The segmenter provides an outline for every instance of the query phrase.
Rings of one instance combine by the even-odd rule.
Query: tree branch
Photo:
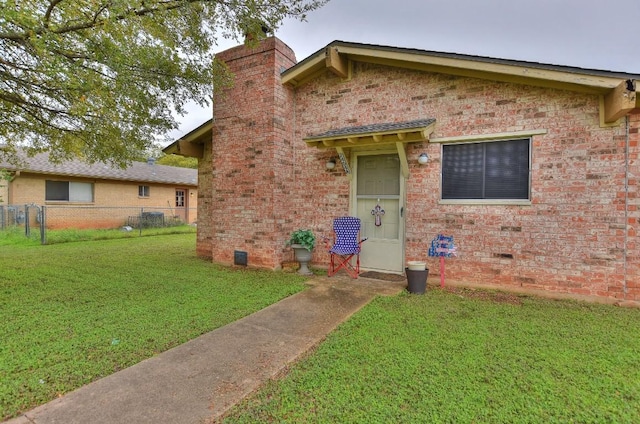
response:
[[[60,35],[101,26],[107,20],[97,20],[100,13],[96,13],[92,20],[78,23],[74,25],[68,24],[55,29],[49,28],[49,21],[51,10],[54,6],[65,0],[54,0],[45,14],[46,21],[42,27],[19,33],[0,33],[0,39],[14,40],[15,41],[26,40],[36,35],[41,35],[46,32],[49,32]],[[222,4],[224,2],[220,0],[169,0],[159,3],[159,7],[151,7],[139,9],[131,9],[127,12],[116,16],[113,19],[117,21],[125,20],[133,16],[143,16],[159,12],[164,12],[179,9],[185,7],[189,4],[201,2],[210,2]],[[103,6],[99,12],[103,11],[106,6]]]
[[[49,5],[49,6],[46,11],[44,17],[44,28],[49,28],[50,17],[53,10],[56,6],[64,0],[52,0]]]

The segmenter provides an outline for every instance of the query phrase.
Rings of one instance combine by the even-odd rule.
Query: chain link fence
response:
[[[196,208],[144,207],[107,207],[56,205],[41,206],[33,204],[25,205],[0,205],[0,231],[4,231],[17,228],[24,229],[25,236],[30,237],[34,233],[39,232],[42,244],[46,244],[47,233],[51,231],[64,230],[98,230],[115,229],[127,232],[139,231],[141,235],[143,230],[192,225],[196,224],[197,212]]]

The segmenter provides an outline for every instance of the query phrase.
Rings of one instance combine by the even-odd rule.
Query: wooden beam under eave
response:
[[[336,147],[336,150],[338,154],[341,163],[345,172],[349,179],[352,179],[352,172],[345,154],[344,150],[340,147]]]
[[[429,140],[431,135],[434,131],[436,126],[436,123],[434,122],[422,130],[421,134],[425,141],[427,141]]]
[[[604,119],[605,123],[612,123],[624,116],[636,107],[636,82],[633,80],[622,81],[622,82],[612,90],[604,96]]]
[[[379,49],[359,46],[341,45],[340,50],[342,54],[346,54],[354,61],[369,63],[378,63],[405,68],[425,70],[429,72],[437,72],[445,74],[457,75],[488,79],[495,81],[518,82],[525,83],[535,81],[534,85],[547,86],[546,83],[551,83],[553,88],[571,87],[573,90],[598,94],[610,89],[617,83],[615,77],[572,72],[561,69],[550,69],[543,67],[532,67],[522,63],[498,63],[494,61],[471,60],[461,57],[450,57],[421,53],[407,52],[397,49]]]
[[[325,148],[332,148],[341,147],[345,148],[360,147],[379,147],[382,145],[392,145],[397,141],[401,141],[404,143],[423,142],[428,140],[428,136],[422,131],[416,131],[401,133],[403,138],[401,139],[398,134],[379,134],[382,140],[376,141],[375,135],[365,135],[353,137],[338,137],[327,139],[305,139],[306,144],[310,147]],[[432,130],[429,130],[427,134],[431,134]]]
[[[409,169],[407,157],[405,149],[405,144],[401,142],[395,142],[398,153],[400,161],[401,171],[404,178],[407,179],[409,178]]]
[[[338,76],[344,79],[349,79],[349,62],[347,58],[339,53],[337,47],[328,47],[326,50],[326,67],[332,72]]]
[[[302,85],[303,84],[310,79],[321,73],[325,72],[325,66],[326,59],[319,55],[296,66],[296,71],[285,71],[281,76],[281,83],[284,85],[288,84],[294,86]]]
[[[203,158],[204,152],[204,145],[192,143],[186,140],[178,140],[177,145],[177,150],[175,154],[186,157]]]

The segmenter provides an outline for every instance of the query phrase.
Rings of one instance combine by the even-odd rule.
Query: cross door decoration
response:
[[[371,214],[375,216],[375,226],[379,226],[378,227],[382,225],[381,218],[385,213],[384,208],[383,210],[379,203],[379,199],[378,198],[378,203],[371,212]]]

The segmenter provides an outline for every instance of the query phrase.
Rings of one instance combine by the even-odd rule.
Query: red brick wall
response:
[[[240,46],[217,55],[236,75],[235,84],[214,102],[214,130],[211,159],[203,161],[201,176],[211,175],[214,183],[211,187],[211,201],[208,205],[210,221],[199,237],[201,244],[198,250],[211,249],[211,256],[216,262],[232,264],[235,250],[248,252],[249,266],[276,268],[282,263],[285,243],[295,217],[295,210],[290,207],[290,191],[294,180],[292,137],[293,91],[280,84],[280,72],[295,63],[295,56],[289,47],[275,38],[270,38],[255,48]],[[205,239],[212,240],[207,245]]]
[[[437,143],[414,143],[407,148],[411,175],[406,185],[406,260],[427,259],[428,245],[439,232],[455,236],[460,257],[447,260],[447,280],[464,283],[530,289],[633,300],[640,300],[640,248],[636,240],[640,218],[638,194],[640,118],[637,113],[617,127],[599,127],[599,97],[595,95],[415,71],[354,62],[352,79],[345,81],[328,72],[295,89],[281,86],[279,72],[296,62],[292,51],[273,37],[254,50],[240,47],[218,54],[236,74],[235,86],[214,102],[214,134],[211,153],[200,163],[200,214],[211,218],[199,222],[198,252],[209,252],[215,262],[233,263],[233,250],[248,251],[249,265],[276,268],[291,256],[284,246],[291,229],[309,227],[321,236],[329,233],[332,217],[350,213],[350,181],[339,164],[334,171],[325,170],[324,164],[335,152],[306,147],[303,137],[342,127],[430,118],[437,120],[434,138],[545,129],[548,133],[532,137],[532,205],[453,205],[440,203],[441,146]],[[325,266],[328,259],[324,249],[315,249],[314,262]],[[416,164],[419,153],[427,152],[432,160],[425,167]],[[437,276],[437,259],[428,258],[428,265]],[[625,189],[625,171],[629,167],[629,190]]]
[[[197,240],[196,249],[198,256],[213,259],[212,254],[213,228],[214,223],[213,216],[212,202],[213,190],[212,163],[212,143],[205,143],[203,157],[198,160],[198,214],[201,218],[198,223],[197,228]]]
[[[334,128],[436,117],[437,125],[432,138],[543,129],[549,133],[533,138],[532,206],[482,205],[440,205],[440,144],[413,144],[407,149],[412,174],[407,183],[406,260],[425,259],[430,241],[439,233],[454,235],[461,256],[447,261],[447,278],[471,284],[509,286],[621,298],[640,299],[634,283],[638,278],[638,251],[633,237],[626,237],[628,252],[636,254],[625,263],[625,126],[599,128],[598,96],[549,89],[355,63],[353,79],[346,82],[328,73],[299,88],[296,97],[296,130],[299,179],[307,183],[295,197],[301,199],[297,209],[303,221],[319,229],[327,228],[330,218],[348,211],[348,182],[345,176],[320,170],[323,151],[306,147],[301,138]],[[632,117],[631,144],[637,157],[638,115]],[[432,158],[427,166],[420,167],[415,159],[424,150]],[[430,258],[428,264],[437,273],[437,260]]]
[[[640,187],[638,179],[640,178],[640,113],[636,113],[628,116],[629,124],[629,131],[628,143],[629,153],[628,157],[629,167],[627,213],[626,265],[627,281],[626,285],[627,291],[627,298],[631,300],[640,300]]]

